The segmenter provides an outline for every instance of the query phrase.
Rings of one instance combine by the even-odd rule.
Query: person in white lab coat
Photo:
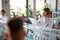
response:
[[[50,18],[50,13],[51,13],[49,8],[44,8],[44,10],[42,18],[41,17],[38,21],[39,24],[44,26],[47,27],[52,27],[53,23],[53,21],[51,17]]]
[[[1,10],[2,17],[1,21],[2,19],[2,27],[6,28],[6,26],[8,19],[7,17],[4,9]]]
[[[1,10],[2,16],[2,20],[6,23],[8,19],[8,17],[7,17],[4,9]]]
[[[0,26],[1,34],[2,32],[1,37],[4,37],[0,39],[4,40],[6,38],[5,35],[5,33],[7,29],[7,24],[8,18],[7,17],[4,9],[2,9],[1,12],[2,17],[1,17],[0,21],[1,19],[1,24],[3,25]]]

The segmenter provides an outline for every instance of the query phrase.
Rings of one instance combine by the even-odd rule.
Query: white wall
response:
[[[0,0],[0,11],[2,8],[2,1]]]

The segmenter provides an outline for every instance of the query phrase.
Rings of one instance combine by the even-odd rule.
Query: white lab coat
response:
[[[51,18],[47,18],[43,17],[39,19],[38,22],[39,24],[44,26],[47,27],[52,27],[53,25],[53,19]]]
[[[0,38],[2,39],[5,39],[6,37],[4,33],[7,31],[7,23],[8,19],[6,15],[5,15],[1,17],[0,20],[0,25],[1,23],[0,28],[0,36],[4,38]]]
[[[4,17],[3,15],[1,21],[2,19],[2,30],[5,31],[6,31],[7,27],[7,23],[8,19],[6,15]]]
[[[7,16],[5,15],[6,16],[2,16],[2,23],[5,23],[6,24],[8,20]]]

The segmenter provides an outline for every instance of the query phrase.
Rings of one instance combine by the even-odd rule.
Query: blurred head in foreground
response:
[[[23,22],[21,18],[19,17],[14,17],[16,18],[12,18],[8,21],[7,26],[8,24],[8,29],[7,40],[24,40],[25,35],[26,35],[25,31],[23,27]]]

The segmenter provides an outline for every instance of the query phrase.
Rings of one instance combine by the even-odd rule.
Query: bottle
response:
[[[33,39],[33,35],[30,30],[28,33],[28,39],[31,40]]]

